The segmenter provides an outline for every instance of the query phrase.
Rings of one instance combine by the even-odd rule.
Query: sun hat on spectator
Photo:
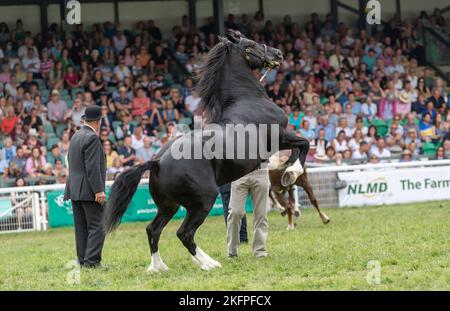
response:
[[[59,96],[60,94],[58,90],[54,89],[53,91],[52,89],[51,95],[54,96],[54,95]]]
[[[410,97],[406,92],[402,92],[401,94],[400,92],[399,99],[400,101],[404,103],[409,103],[410,101]]]
[[[328,157],[324,154],[320,153],[316,153],[315,155],[314,153],[314,158],[319,161],[327,161],[328,159]]]
[[[38,135],[38,133],[36,129],[35,128],[31,128],[28,133],[29,136],[32,136],[37,137]]]

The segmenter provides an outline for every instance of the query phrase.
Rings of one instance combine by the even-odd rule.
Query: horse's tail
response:
[[[159,160],[152,160],[131,168],[130,168],[119,175],[114,182],[110,190],[110,195],[105,207],[103,221],[106,232],[112,232],[119,226],[122,218],[140,182],[141,178],[145,171],[149,170],[153,170],[153,173],[156,173],[159,166]]]

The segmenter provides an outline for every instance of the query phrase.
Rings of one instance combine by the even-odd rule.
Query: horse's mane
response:
[[[222,112],[221,101],[220,82],[222,69],[225,62],[227,51],[227,42],[223,42],[221,41],[212,48],[203,60],[201,67],[199,69],[197,77],[198,84],[197,85],[197,90],[201,99],[200,104],[201,111],[204,111],[207,122],[211,122],[220,119],[221,113]]]

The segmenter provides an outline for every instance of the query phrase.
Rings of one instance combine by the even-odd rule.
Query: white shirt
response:
[[[35,73],[39,73],[40,69],[40,59],[37,57],[29,58],[28,56],[22,59],[22,66],[25,71]],[[32,67],[27,67],[30,65],[35,65]]]
[[[336,135],[339,134],[340,131],[344,131],[346,137],[352,137],[353,134],[351,129],[348,127],[343,128],[341,127],[337,127],[335,131]]]
[[[141,139],[137,139],[135,135],[131,135],[132,141],[131,145],[133,149],[137,150],[143,147],[144,145],[144,141],[145,135],[142,135]]]
[[[128,67],[124,66],[121,70],[120,66],[116,66],[114,69],[114,73],[120,81],[122,81],[127,77],[131,76],[131,73]]]
[[[113,39],[113,43],[115,48],[119,53],[123,51],[127,44],[127,40],[125,36],[123,34],[120,40],[118,36],[114,36]]]
[[[185,103],[189,110],[190,111],[192,112],[196,110],[201,100],[201,98],[199,97],[195,97],[191,95],[187,97],[186,98]]]
[[[340,142],[336,139],[332,140],[334,141],[334,145],[336,150],[334,151],[339,152],[343,152],[348,149],[347,142],[346,140],[343,140],[342,143],[338,143]]]
[[[381,151],[375,144],[371,149],[371,155],[375,155],[379,158],[387,158],[391,157],[391,153],[387,148],[383,148]]]
[[[359,149],[355,151],[354,151],[352,155],[352,159],[367,159],[367,154],[365,153],[361,153]]]

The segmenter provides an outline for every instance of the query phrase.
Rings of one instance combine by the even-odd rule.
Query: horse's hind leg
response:
[[[215,201],[215,197],[211,200],[207,200],[198,205],[192,206],[186,206],[187,213],[186,217],[177,232],[177,235],[192,256],[194,262],[198,264],[202,270],[209,270],[222,266],[219,262],[213,259],[198,247],[195,242],[194,239],[195,234],[200,225],[202,224],[209,213]]]
[[[176,204],[169,206],[163,206],[159,205],[157,214],[153,221],[148,225],[146,229],[151,251],[151,263],[147,270],[148,274],[149,273],[165,272],[169,270],[167,266],[164,263],[159,253],[158,246],[159,239],[163,229],[172,218],[178,209],[178,206]]]
[[[328,224],[330,221],[329,217],[323,212],[321,210],[319,207],[317,199],[314,194],[311,186],[308,181],[306,170],[305,169],[305,173],[299,177],[298,181],[298,185],[302,187],[307,194],[309,199],[311,203],[316,209],[321,219],[324,224]]]

